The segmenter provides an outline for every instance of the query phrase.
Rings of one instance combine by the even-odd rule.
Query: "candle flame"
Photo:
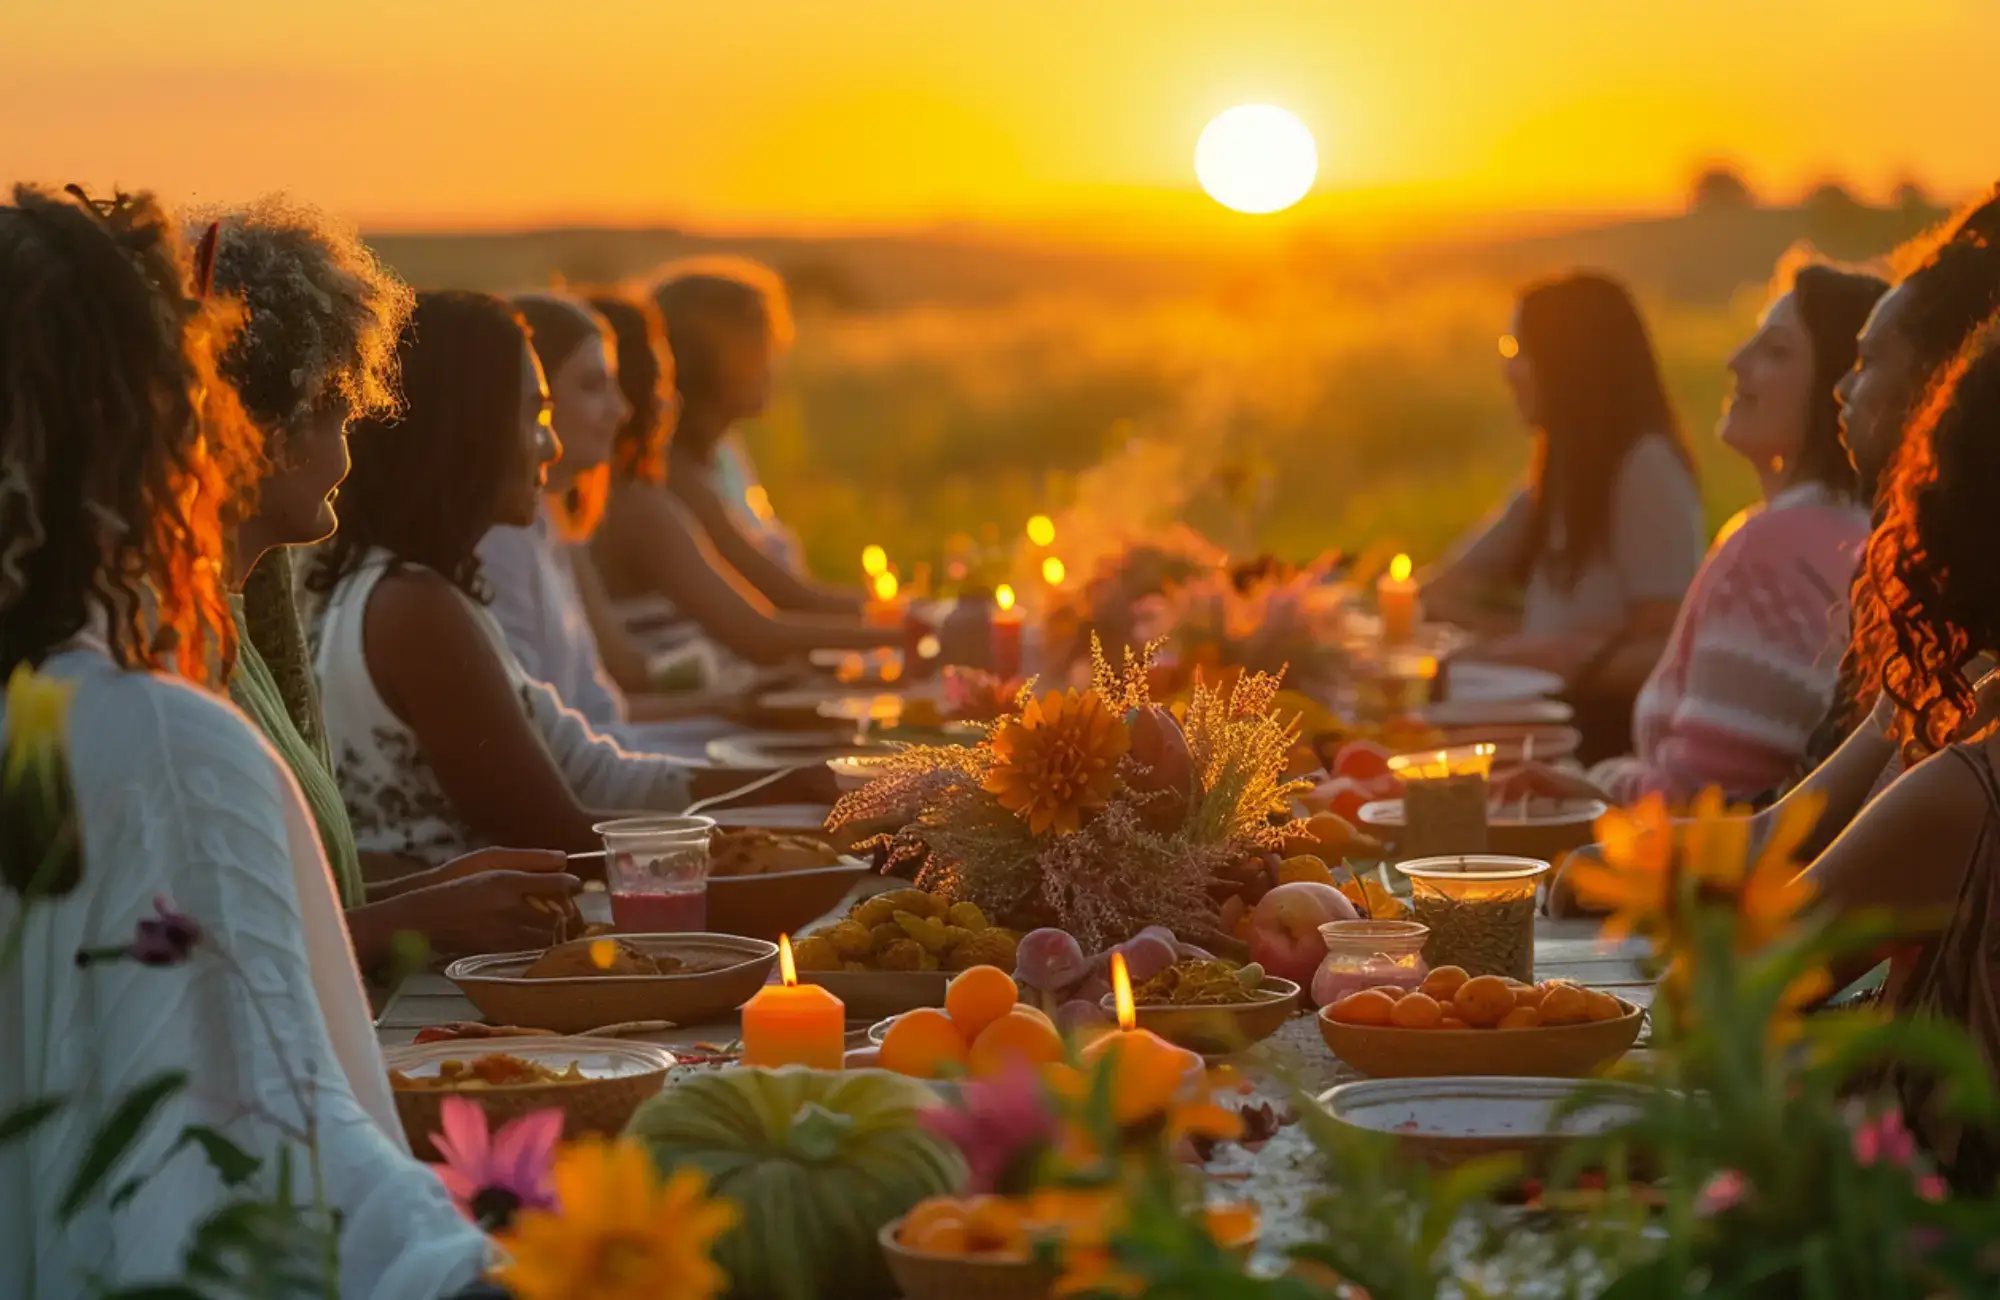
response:
[[[918,656],[922,659],[927,660],[936,659],[941,653],[941,641],[934,635],[925,635],[918,641],[917,650]]]
[[[873,590],[876,598],[882,601],[889,601],[895,598],[899,590],[900,584],[895,574],[885,571],[875,575],[873,582]]]
[[[995,590],[995,601],[998,608],[1003,611],[1008,611],[1013,609],[1016,602],[1016,595],[1011,586],[1006,584],[1000,584]]]
[[[1408,581],[1412,572],[1412,562],[1407,554],[1399,554],[1392,561],[1389,568],[1389,573],[1392,580],[1398,583]]]
[[[1129,1031],[1136,1027],[1136,1013],[1132,989],[1123,953],[1115,952],[1111,954],[1110,967],[1118,1024],[1121,1029]]]
[[[784,986],[795,986],[798,982],[794,959],[788,936],[781,933],[779,941],[779,960],[781,981]]]
[[[1049,585],[1058,586],[1064,581],[1066,572],[1064,564],[1058,557],[1050,556],[1043,561],[1042,568],[1042,576]]]
[[[1043,547],[1051,545],[1055,537],[1055,527],[1053,522],[1047,515],[1036,515],[1029,519],[1026,526],[1027,536],[1033,544]]]
[[[862,566],[865,574],[872,578],[876,578],[887,572],[888,562],[886,552],[882,546],[872,544],[864,548],[862,555]]]

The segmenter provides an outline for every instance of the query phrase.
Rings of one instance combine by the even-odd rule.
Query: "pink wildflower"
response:
[[[552,1209],[556,1205],[551,1175],[555,1148],[564,1123],[561,1110],[547,1109],[517,1117],[489,1136],[488,1118],[476,1102],[460,1097],[447,1097],[442,1104],[443,1133],[431,1135],[442,1162],[431,1166],[463,1214],[488,1232],[503,1227],[523,1208]]]
[[[974,1194],[998,1192],[1023,1161],[1054,1139],[1056,1120],[1046,1101],[1039,1076],[1028,1066],[1017,1061],[999,1077],[964,1084],[958,1104],[926,1108],[919,1119],[928,1132],[959,1147],[969,1170],[968,1191]]]
[[[1743,1175],[1737,1170],[1724,1170],[1713,1175],[1697,1194],[1694,1209],[1699,1217],[1712,1217],[1725,1212],[1748,1199],[1749,1185]]]

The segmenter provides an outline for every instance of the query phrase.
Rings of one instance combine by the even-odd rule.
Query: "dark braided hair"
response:
[[[220,684],[233,666],[235,636],[226,596],[225,543],[262,469],[261,438],[217,373],[216,358],[234,329],[233,313],[191,293],[188,262],[171,222],[149,194],[120,195],[94,203],[76,189],[74,202],[23,184],[0,210],[0,677],[22,662],[34,664],[89,627],[101,628],[112,658],[123,667],[170,670],[203,685]]]
[[[2000,516],[1993,507],[2000,483],[2000,324],[1988,323],[1941,374],[1913,419],[1892,464],[1879,522],[1869,542],[1857,590],[1867,593],[1856,610],[1857,643],[1865,652],[1869,685],[1887,693],[1899,707],[1902,739],[1919,749],[1936,751],[1952,741],[1974,708],[1974,692],[1963,671],[1971,655],[2000,652],[2000,567],[1992,562],[2000,550]]]
[[[668,348],[658,310],[650,304],[615,295],[595,295],[587,301],[610,325],[615,335],[618,381],[632,413],[618,432],[612,460],[613,478],[663,483],[666,476],[666,449],[673,433],[677,409],[673,354]]]
[[[486,599],[475,547],[491,526],[508,480],[523,473],[519,438],[522,385],[528,335],[519,315],[503,300],[485,293],[459,291],[422,292],[397,344],[405,407],[396,419],[373,417],[358,421],[350,438],[351,470],[340,492],[340,529],[320,548],[305,583],[309,590],[324,597],[360,566],[371,548],[383,548],[398,562],[430,567],[478,601]]]

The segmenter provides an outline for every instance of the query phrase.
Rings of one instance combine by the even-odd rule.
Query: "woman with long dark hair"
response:
[[[22,943],[0,972],[0,1016],[9,1068],[0,1074],[0,1114],[57,1097],[65,1104],[44,1122],[1,1143],[0,1292],[12,1296],[106,1294],[179,1278],[194,1229],[236,1195],[194,1150],[168,1150],[170,1135],[210,1128],[258,1159],[249,1193],[320,1202],[339,1224],[339,1281],[343,1297],[424,1300],[468,1287],[482,1273],[487,1243],[453,1208],[433,1174],[409,1156],[314,822],[285,766],[220,692],[237,656],[226,541],[263,466],[259,438],[215,364],[231,335],[230,314],[198,298],[171,224],[148,196],[71,204],[24,185],[0,211],[0,677],[20,679],[0,702],[0,733],[12,768],[42,752],[70,786],[80,852],[52,874],[17,872],[25,827],[18,806],[0,813],[1,927]],[[115,1197],[109,1181],[74,1214],[62,1210],[49,1178],[85,1167],[96,1133],[119,1122],[121,1100],[171,1074],[186,1084],[163,1094],[134,1150],[151,1175]],[[79,952],[126,944],[168,899],[178,914],[162,964],[76,961]],[[55,695],[56,726],[25,703],[34,694]],[[317,1136],[310,1163],[293,1135]]]
[[[1604,747],[1628,729],[1631,697],[1655,663],[1704,551],[1705,527],[1695,478],[1643,319],[1627,291],[1603,275],[1577,274],[1532,286],[1521,296],[1510,332],[1501,339],[1504,377],[1535,440],[1528,486],[1427,578],[1423,598],[1432,614],[1491,634],[1479,657],[1543,668],[1561,674],[1582,710],[1588,702],[1610,719],[1598,748],[1620,753],[1630,742]]]
[[[1664,655],[1639,694],[1632,719],[1635,753],[1598,764],[1591,777],[1613,801],[1629,802],[1656,790],[1679,805],[1710,786],[1742,800],[1776,788],[1791,775],[1833,694],[1841,650],[1847,642],[1846,591],[1870,523],[1873,483],[1862,484],[1842,444],[1835,386],[1854,365],[1857,335],[1886,285],[1872,276],[1848,272],[1794,254],[1781,264],[1771,300],[1754,333],[1728,360],[1735,387],[1717,431],[1723,444],[1753,463],[1765,498],[1725,526],[1684,600]]]
[[[336,768],[360,848],[438,861],[481,845],[506,844],[577,851],[599,846],[592,825],[608,810],[675,810],[689,799],[689,770],[664,758],[630,753],[594,731],[545,684],[525,674],[490,612],[477,545],[496,526],[527,527],[540,516],[548,466],[560,456],[542,372],[519,314],[501,299],[473,292],[422,293],[398,347],[406,402],[400,419],[361,421],[352,439],[353,467],[341,494],[342,528],[318,554],[306,586],[321,598],[315,660]]]

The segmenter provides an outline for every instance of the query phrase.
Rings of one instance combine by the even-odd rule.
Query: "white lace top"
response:
[[[433,1174],[410,1157],[396,1116],[330,872],[298,788],[276,755],[234,707],[178,681],[117,669],[100,650],[75,650],[50,658],[44,669],[78,683],[66,728],[85,859],[82,883],[72,894],[35,905],[18,960],[0,976],[0,1114],[32,1099],[67,1093],[69,1104],[25,1139],[0,1145],[0,1292],[12,1298],[82,1296],[91,1275],[116,1288],[175,1274],[191,1228],[219,1205],[226,1192],[196,1147],[167,1154],[186,1124],[211,1125],[265,1161],[260,1177],[273,1184],[281,1136],[273,1120],[302,1131],[311,1097],[327,1201],[341,1216],[341,1295],[352,1300],[412,1300],[453,1294],[478,1278],[488,1244],[453,1208]],[[137,1084],[167,1069],[187,1072],[190,1085],[167,1103],[94,1202],[65,1227],[55,1209],[93,1131]],[[201,923],[205,936],[186,965],[156,969],[125,962],[77,968],[78,949],[127,943],[158,895]],[[108,1207],[109,1190],[155,1166],[161,1171],[117,1211]],[[0,932],[14,926],[21,902],[0,890]],[[310,1198],[302,1150],[297,1152],[294,1195]]]
[[[423,755],[415,733],[390,710],[375,687],[364,655],[364,616],[370,596],[390,561],[386,553],[376,552],[330,594],[317,622],[314,662],[335,770],[360,851],[402,854],[437,863],[487,844],[461,817]],[[581,715],[565,707],[551,686],[528,677],[509,648],[503,632],[484,608],[466,599],[515,686],[521,705],[581,803],[608,812],[679,811],[689,801],[690,768],[685,762],[658,755],[633,753],[591,728]]]

